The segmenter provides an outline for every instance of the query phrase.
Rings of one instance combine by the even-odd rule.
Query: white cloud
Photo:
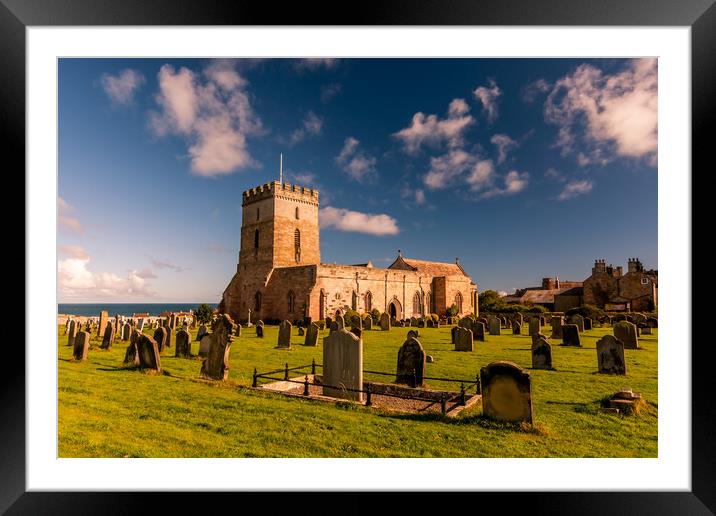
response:
[[[345,139],[343,148],[336,158],[336,162],[356,181],[361,182],[371,179],[375,173],[376,158],[358,149],[360,142],[351,136]]]
[[[188,153],[191,159],[191,171],[199,176],[209,177],[232,173],[237,170],[257,165],[249,153],[247,137],[263,134],[264,130],[260,118],[254,114],[246,88],[249,83],[236,71],[234,61],[228,60],[213,61],[200,75],[184,67],[177,71],[169,64],[163,65],[158,73],[159,91],[155,97],[160,111],[150,113],[149,124],[154,133],[159,136],[174,134],[182,136],[186,140]]]
[[[655,166],[657,157],[658,95],[657,59],[634,59],[620,72],[609,75],[589,64],[580,65],[573,73],[558,80],[547,97],[544,110],[545,120],[559,127],[557,146],[562,148],[563,155],[576,153],[578,163],[583,166],[594,164],[606,164],[618,156],[633,158],[643,158]]]
[[[501,91],[494,80],[495,79],[488,79],[488,86],[481,86],[475,89],[473,93],[476,98],[482,103],[483,110],[486,114],[488,121],[492,122],[498,117],[497,98],[501,95]]]
[[[63,245],[58,248],[60,256],[83,260],[90,258],[85,250],[81,246],[73,245]]]
[[[558,200],[562,201],[570,199],[575,197],[581,195],[588,193],[592,190],[593,186],[593,182],[589,180],[572,180],[567,183],[558,197]]]
[[[551,87],[550,83],[544,79],[539,79],[527,85],[523,90],[522,97],[524,101],[530,103],[534,101],[536,97],[549,91]]]
[[[301,71],[302,70],[306,70],[313,71],[321,68],[330,69],[336,68],[340,60],[336,58],[307,58],[294,61],[294,69]]]
[[[503,178],[504,187],[494,186],[482,193],[479,197],[481,199],[486,199],[499,196],[514,195],[526,189],[529,183],[529,172],[519,172],[515,170],[508,172]]]
[[[181,272],[189,269],[188,268],[177,265],[170,262],[166,260],[158,260],[151,258],[152,263],[156,268],[163,269],[168,269],[173,270],[176,272]]]
[[[492,160],[477,160],[475,163],[465,181],[469,184],[472,191],[480,191],[492,185],[495,178],[495,170]]]
[[[423,144],[436,148],[445,142],[450,149],[462,146],[464,133],[470,125],[474,123],[474,118],[468,114],[470,108],[464,99],[457,98],[452,100],[448,107],[448,118],[440,119],[436,114],[426,115],[420,111],[413,115],[410,126],[402,129],[392,135],[403,143],[405,151],[409,154],[414,154],[418,152]]]
[[[290,144],[295,144],[304,139],[307,135],[311,135],[315,136],[321,134],[323,125],[323,121],[313,112],[309,111],[304,118],[301,126],[292,132],[290,138]]]
[[[67,229],[73,232],[82,234],[85,230],[84,225],[76,218],[68,214],[76,210],[74,207],[60,197],[58,197],[58,225],[62,228]]]
[[[500,164],[506,161],[508,152],[518,146],[518,143],[507,135],[505,134],[496,134],[491,138],[491,142],[497,147],[498,155],[497,163]]]
[[[319,210],[319,222],[321,228],[334,228],[341,231],[350,232],[357,232],[381,236],[399,234],[399,229],[396,219],[386,214],[368,214],[360,212],[331,207],[327,207]]]
[[[150,270],[129,270],[125,278],[110,272],[94,272],[88,269],[90,258],[84,249],[77,246],[67,246],[62,252],[69,252],[70,257],[58,261],[58,284],[60,295],[64,298],[70,299],[95,297],[112,298],[132,296],[151,296],[155,295],[148,280],[155,277]]]
[[[125,69],[115,76],[106,73],[101,76],[100,81],[105,92],[112,102],[119,105],[128,105],[133,102],[135,93],[146,81],[143,75],[138,71],[130,69]]]
[[[429,170],[423,178],[424,184],[431,189],[440,189],[448,187],[452,184],[454,179],[458,177],[468,170],[475,163],[475,157],[461,149],[453,149],[446,154],[436,157],[431,157]]]

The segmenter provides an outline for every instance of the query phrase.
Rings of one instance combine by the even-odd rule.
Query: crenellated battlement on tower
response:
[[[285,182],[274,181],[256,187],[243,192],[243,206],[265,199],[275,196],[318,205],[318,190],[296,185],[292,185]]]

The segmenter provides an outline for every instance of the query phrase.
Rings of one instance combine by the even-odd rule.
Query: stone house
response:
[[[239,321],[247,320],[251,310],[251,320],[301,320],[305,317],[318,320],[350,308],[361,313],[377,309],[399,319],[436,313],[442,315],[453,304],[457,305],[459,314],[477,313],[477,287],[459,264],[408,259],[399,254],[388,268],[376,268],[370,262],[357,265],[323,264],[320,260],[320,235],[318,219],[318,190],[275,181],[243,192],[241,238],[237,270],[224,291],[218,309]]]
[[[562,311],[580,305],[581,300],[578,294],[575,298],[574,293],[580,290],[583,282],[571,281],[562,281],[555,277],[542,278],[542,285],[538,287],[530,287],[519,289],[513,294],[503,297],[504,301],[508,303],[528,304],[544,306],[549,311]],[[573,294],[561,297],[569,291]]]
[[[590,277],[583,282],[583,303],[590,304],[612,311],[649,311],[654,309],[658,303],[658,270],[646,270],[638,258],[629,258],[627,271],[624,275],[622,266],[607,265],[604,260],[596,260]]]

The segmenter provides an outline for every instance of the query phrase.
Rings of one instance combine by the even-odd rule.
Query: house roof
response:
[[[426,273],[437,277],[459,275],[468,276],[458,263],[449,263],[409,259],[399,255],[393,263],[387,269],[408,270]]]
[[[559,293],[555,294],[556,296],[561,295],[565,295],[574,296],[583,295],[583,287],[575,287],[567,289],[566,289]]]
[[[554,304],[555,296],[560,295],[581,295],[583,291],[582,287],[571,287],[573,288],[551,289],[526,289],[522,295],[515,295],[507,296],[503,299],[508,302],[512,302],[540,304]]]

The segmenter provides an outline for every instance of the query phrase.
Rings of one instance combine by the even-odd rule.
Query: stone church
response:
[[[362,313],[377,309],[399,319],[422,316],[432,313],[443,315],[450,306],[456,304],[459,315],[477,313],[477,287],[458,262],[448,263],[409,259],[399,254],[388,268],[376,268],[370,263],[351,265],[323,264],[320,260],[320,236],[318,218],[318,191],[278,181],[274,181],[243,192],[240,252],[236,272],[223,293],[219,311],[230,315],[234,320],[243,321],[249,319],[302,321],[306,316],[316,321],[349,309]]]

